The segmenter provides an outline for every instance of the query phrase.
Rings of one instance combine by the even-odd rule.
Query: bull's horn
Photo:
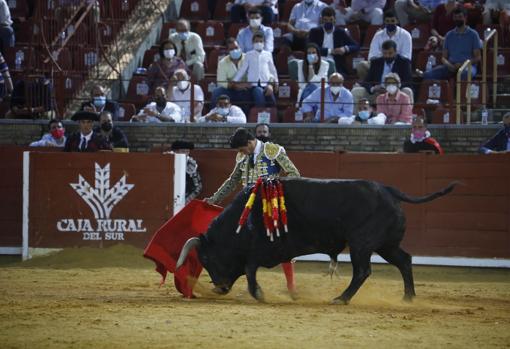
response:
[[[194,248],[199,246],[200,244],[200,239],[196,237],[194,237],[187,240],[182,249],[176,265],[176,270],[180,268],[184,263],[190,251]]]

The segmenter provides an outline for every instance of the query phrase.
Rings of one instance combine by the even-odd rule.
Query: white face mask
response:
[[[264,44],[260,42],[256,42],[258,43],[254,43],[253,48],[254,46],[254,49],[258,51],[262,51],[264,47]]]
[[[398,88],[396,85],[390,84],[392,85],[388,85],[387,84],[386,89],[389,94],[395,94],[397,92]]]
[[[341,86],[331,86],[330,89],[331,93],[336,95],[337,94],[341,91]]]
[[[189,81],[182,80],[177,82],[177,85],[180,90],[184,90],[188,88],[189,84]]]
[[[164,55],[164,57],[169,59],[174,57],[175,55],[175,50],[173,49],[167,49],[163,51]]]
[[[250,26],[255,28],[260,26],[261,24],[261,19],[259,18],[255,19],[250,19]]]

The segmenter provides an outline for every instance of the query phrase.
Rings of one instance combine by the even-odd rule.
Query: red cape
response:
[[[188,239],[199,235],[205,233],[211,221],[223,211],[222,207],[207,204],[206,202],[198,200],[193,200],[173,217],[169,220],[156,232],[144,251],[144,257],[151,259],[156,263],[156,271],[162,275],[162,285],[166,278],[167,272],[174,273],[174,282],[177,290],[187,298],[191,298],[193,287],[201,272],[202,268],[195,250],[191,251],[184,265],[175,273],[176,264],[183,246]]]

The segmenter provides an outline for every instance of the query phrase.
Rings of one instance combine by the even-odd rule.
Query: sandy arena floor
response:
[[[416,299],[412,304],[402,302],[403,284],[397,269],[386,265],[374,265],[372,275],[348,306],[330,305],[329,301],[343,290],[350,279],[350,264],[341,264],[341,277],[331,279],[322,273],[328,268],[324,263],[296,263],[299,299],[293,302],[286,292],[283,274],[279,268],[270,271],[262,269],[259,273],[259,282],[264,290],[267,304],[258,304],[248,295],[244,278],[237,283],[229,295],[222,297],[211,294],[208,273],[203,273],[197,288],[200,298],[193,300],[183,300],[174,290],[171,276],[165,286],[158,288],[159,276],[153,269],[153,263],[140,258],[141,251],[124,245],[104,250],[67,250],[52,256],[35,259],[26,263],[14,263],[9,259],[0,259],[0,348],[194,348],[376,348],[414,347],[485,348],[510,347],[510,271],[458,268],[415,267]]]

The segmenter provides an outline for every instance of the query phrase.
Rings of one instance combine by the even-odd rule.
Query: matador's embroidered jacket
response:
[[[291,177],[300,177],[299,171],[288,157],[283,146],[269,142],[265,143],[261,143],[261,148],[255,159],[251,156],[238,153],[236,157],[236,164],[232,173],[211,198],[214,203],[219,203],[235,189],[240,182],[244,186],[255,183],[259,177],[279,177],[281,170]]]

